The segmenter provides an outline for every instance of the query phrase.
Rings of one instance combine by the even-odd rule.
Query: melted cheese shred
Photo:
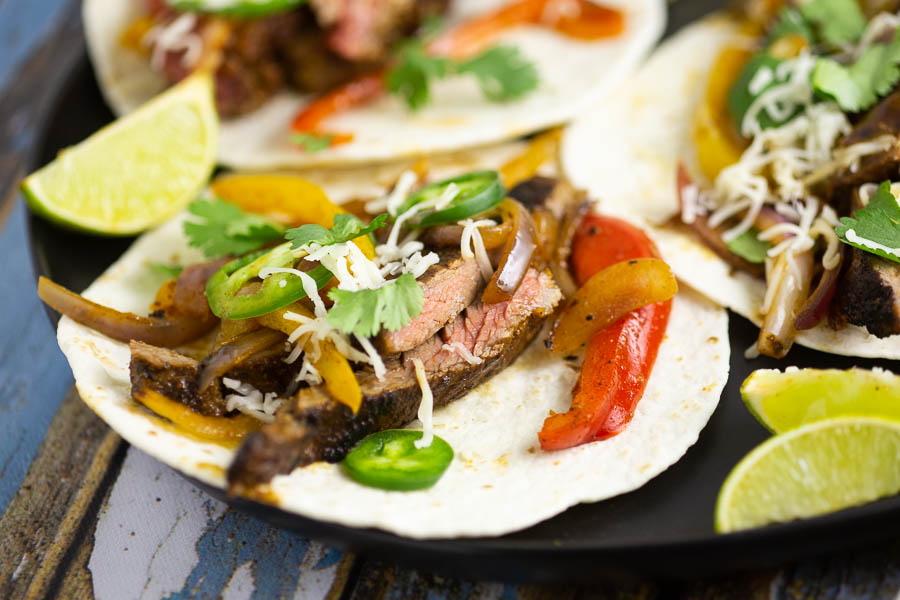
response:
[[[465,259],[475,258],[479,266],[482,276],[485,281],[489,281],[493,273],[493,268],[485,248],[479,227],[494,226],[498,224],[494,221],[489,219],[485,219],[474,221],[471,219],[467,219],[457,223],[463,226],[461,238],[461,256]]]
[[[198,22],[195,13],[182,13],[169,23],[156,25],[147,32],[142,40],[142,44],[152,48],[150,65],[156,72],[164,69],[167,54],[182,52],[181,61],[182,66],[189,69],[195,66],[199,61],[203,53],[203,39],[193,31]]]
[[[422,397],[418,411],[418,417],[423,425],[423,436],[414,442],[414,446],[418,449],[429,447],[432,443],[434,438],[433,429],[433,395],[429,384],[427,378],[424,366],[420,359],[415,358],[411,360],[415,369],[416,377],[422,393]]]
[[[482,363],[483,359],[472,354],[465,345],[460,342],[454,342],[451,344],[443,344],[442,349],[456,354],[472,365],[477,365]]]

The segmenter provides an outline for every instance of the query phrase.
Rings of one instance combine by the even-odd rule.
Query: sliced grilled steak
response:
[[[829,183],[831,203],[843,214],[849,214],[848,202],[850,193],[864,183],[896,179],[900,171],[900,138],[887,150],[861,158],[856,169],[844,169],[831,178]],[[841,142],[841,146],[845,147],[875,139],[884,135],[900,136],[900,89],[885,98],[870,110],[865,116]]]
[[[416,418],[421,392],[411,363],[413,358],[420,358],[424,363],[436,406],[443,406],[460,397],[510,364],[528,345],[561,299],[561,294],[550,275],[530,269],[513,298],[507,302],[491,305],[473,304],[441,332],[399,359],[393,358],[386,362],[387,373],[380,382],[369,369],[357,375],[364,396],[362,406],[356,415],[318,388],[303,388],[277,415],[275,421],[249,436],[229,470],[229,492],[238,494],[277,475],[319,460],[334,462],[341,460],[353,445],[365,436],[376,431],[402,426]],[[470,364],[454,352],[443,350],[446,341],[461,342],[475,356],[482,359],[481,364]]]
[[[133,340],[130,344],[131,355],[130,372],[132,392],[143,389],[150,389],[181,403],[205,416],[222,416],[226,414],[224,395],[231,393],[219,383],[208,386],[203,392],[198,391],[197,382],[201,367],[201,362],[172,350],[154,346]],[[281,393],[290,386],[298,366],[284,363],[286,354],[283,348],[279,347],[259,352],[231,369],[226,376],[249,384],[264,393],[270,392]]]
[[[838,290],[839,307],[849,323],[865,327],[871,334],[882,338],[900,333],[900,264],[882,258],[855,248],[851,248],[849,261]]]
[[[436,333],[459,314],[474,301],[482,286],[482,280],[477,262],[473,259],[463,259],[458,249],[439,251],[440,263],[434,265],[418,280],[424,295],[424,303],[421,313],[410,321],[406,326],[396,331],[383,331],[378,338],[379,347],[384,353],[393,354],[408,351],[421,344]]]

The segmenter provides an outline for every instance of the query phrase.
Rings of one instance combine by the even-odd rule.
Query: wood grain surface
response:
[[[219,598],[468,598],[477,599],[688,598],[895,598],[900,588],[900,542],[783,566],[775,570],[738,574],[716,581],[660,582],[645,581],[628,584],[527,586],[446,578],[342,552],[295,534],[275,529],[208,497],[165,466],[126,445],[90,412],[71,389],[71,373],[57,348],[54,333],[34,291],[34,278],[27,245],[26,210],[15,190],[30,161],[39,125],[54,99],[52,89],[83,51],[77,1],[68,0],[0,0],[0,203],[0,252],[7,266],[0,287],[6,307],[0,325],[0,520],[0,598]]]

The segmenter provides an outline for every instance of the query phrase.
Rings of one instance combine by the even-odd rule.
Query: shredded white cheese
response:
[[[371,364],[377,379],[381,382],[386,372],[386,368],[380,355],[374,347],[370,340],[364,336],[356,335],[356,339],[362,347],[368,359],[369,364]]]
[[[203,49],[203,40],[197,33],[193,31],[197,23],[197,16],[192,13],[182,13],[170,23],[156,25],[149,30],[142,39],[142,45],[152,48],[150,65],[154,70],[161,71],[164,67],[167,53],[183,52],[181,62],[184,67],[190,68],[196,65],[202,55]]]
[[[420,359],[414,358],[412,362],[414,366],[417,380],[421,390],[422,396],[417,416],[423,425],[423,436],[414,442],[414,446],[418,449],[431,446],[433,439],[433,395],[429,384],[427,378],[424,366]]]
[[[316,316],[319,317],[324,316],[327,312],[318,291],[318,287],[316,282],[309,274],[297,269],[289,268],[267,267],[260,270],[259,275],[259,279],[265,279],[271,275],[277,273],[285,273],[300,277],[304,291],[309,299],[313,302]],[[286,281],[279,282],[280,287],[285,287]]]
[[[273,392],[264,394],[251,385],[231,378],[222,378],[223,384],[237,393],[225,395],[227,411],[237,410],[264,422],[272,422],[276,411],[284,401]]]
[[[498,225],[494,220],[486,219],[475,221],[471,219],[466,219],[457,223],[463,226],[461,238],[461,254],[463,258],[468,259],[475,258],[478,263],[483,279],[486,281],[490,279],[493,273],[493,269],[486,251],[479,229],[479,227]]]
[[[455,353],[470,364],[476,365],[482,363],[483,359],[472,354],[465,345],[460,342],[454,342],[450,344],[443,344],[442,349],[446,351]]]

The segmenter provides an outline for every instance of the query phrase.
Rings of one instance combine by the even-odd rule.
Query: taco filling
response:
[[[198,68],[215,68],[217,109],[222,117],[232,117],[252,112],[285,86],[306,93],[323,93],[385,63],[394,44],[413,33],[426,19],[437,17],[446,10],[447,0],[394,0],[387,2],[329,1],[248,3],[251,7],[242,12],[238,2],[232,11],[221,14],[214,5],[209,12],[203,11],[203,3],[156,0],[146,0],[146,14],[133,23],[122,35],[122,44],[146,54],[152,68],[172,83],[178,82]]]
[[[696,183],[682,164],[677,179],[681,222],[734,269],[765,278],[766,293],[759,309],[762,323],[757,348],[759,353],[780,358],[788,352],[798,331],[808,330],[822,323],[834,329],[857,324],[880,338],[900,334],[900,211],[890,185],[900,171],[900,93],[896,88],[900,74],[900,16],[884,11],[867,17],[853,0],[813,0],[803,3],[787,3],[761,25],[748,20],[744,30],[762,31],[751,44],[725,46],[714,63],[705,95],[696,114],[693,134],[701,175],[711,183]]]
[[[129,346],[130,397],[191,435],[225,444],[242,443],[228,469],[228,491],[247,495],[276,476],[319,461],[340,462],[366,437],[383,431],[353,455],[347,471],[364,482],[387,482],[392,490],[433,484],[450,462],[452,452],[416,449],[447,443],[434,435],[431,412],[464,396],[517,360],[553,316],[552,332],[543,346],[574,365],[585,362],[569,412],[553,414],[529,436],[545,451],[560,450],[611,437],[623,431],[636,411],[664,336],[677,284],[652,242],[638,229],[616,219],[586,214],[585,195],[559,179],[534,175],[505,189],[540,166],[559,134],[543,135],[501,171],[479,170],[426,184],[424,168],[404,171],[384,197],[347,203],[354,215],[331,203],[317,186],[294,176],[224,175],[210,184],[211,197],[194,201],[182,229],[190,244],[201,249],[209,260],[184,266],[158,289],[148,317],[124,313],[96,304],[42,279],[39,295],[59,312]],[[418,418],[423,424],[423,436],[410,447],[409,434],[389,434]],[[419,465],[405,482],[401,466]],[[392,460],[401,473],[383,471]],[[382,456],[389,446],[399,455]]]

